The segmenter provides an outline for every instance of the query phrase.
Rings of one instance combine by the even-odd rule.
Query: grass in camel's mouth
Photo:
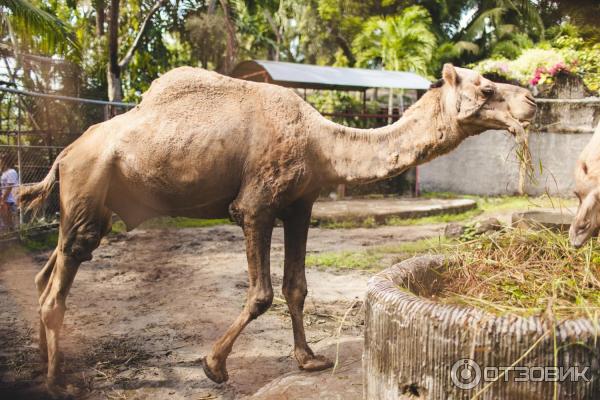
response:
[[[514,228],[506,228],[501,231],[457,244],[448,245],[444,250],[451,260],[441,273],[442,289],[435,297],[439,301],[448,304],[459,304],[475,306],[497,314],[538,315],[549,315],[557,319],[589,318],[600,321],[600,246],[594,241],[578,250],[570,246],[567,235],[546,229],[538,231],[522,230]]]

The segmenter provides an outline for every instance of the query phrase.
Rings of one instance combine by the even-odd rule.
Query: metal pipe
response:
[[[109,105],[120,107],[134,107],[138,104],[134,103],[113,102],[100,100],[90,99],[85,99],[74,97],[60,95],[56,95],[44,93],[39,93],[27,91],[5,87],[0,87],[0,91],[3,91],[20,95],[25,95],[29,96],[47,98],[66,101],[73,101],[75,102],[92,104]]]

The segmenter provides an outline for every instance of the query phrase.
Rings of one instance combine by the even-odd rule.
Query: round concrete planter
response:
[[[409,259],[374,276],[369,280],[366,302],[365,340],[363,359],[365,400],[413,398],[440,400],[470,399],[483,389],[476,399],[502,400],[549,399],[600,399],[600,375],[598,360],[600,356],[600,331],[597,327],[600,322],[583,319],[565,321],[552,328],[552,324],[538,317],[496,316],[473,307],[444,305],[427,299],[441,287],[439,271],[445,268],[444,257],[424,256]],[[550,381],[556,372],[563,375],[560,383]],[[514,366],[519,368],[502,375],[502,367]],[[481,377],[476,385],[478,370]]]

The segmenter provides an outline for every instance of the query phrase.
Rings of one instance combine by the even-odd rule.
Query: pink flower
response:
[[[560,62],[556,64],[548,71],[550,75],[554,76],[555,75],[561,71],[566,71],[568,72],[569,70],[566,65],[562,62]]]
[[[541,78],[542,73],[545,72],[543,68],[541,67],[537,67],[539,68],[536,68],[533,78],[529,81],[532,86],[536,86],[539,82]]]

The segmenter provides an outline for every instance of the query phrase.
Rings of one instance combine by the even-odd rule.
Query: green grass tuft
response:
[[[363,252],[341,251],[343,252],[327,252],[316,254],[308,254],[306,258],[306,265],[310,266],[331,268],[344,269],[370,270],[378,266],[382,257],[369,251]]]
[[[381,225],[396,226],[424,225],[429,224],[438,224],[467,221],[483,213],[507,212],[513,210],[524,210],[538,208],[556,208],[558,209],[577,205],[575,199],[565,199],[546,196],[538,197],[516,196],[509,196],[487,197],[471,195],[462,195],[446,192],[436,192],[434,193],[424,193],[421,197],[428,199],[430,198],[447,199],[463,198],[472,199],[477,202],[477,208],[466,212],[435,215],[426,217],[405,219],[396,217],[388,218],[384,223],[377,223],[373,217],[357,221],[351,221],[321,222],[313,221],[313,226],[318,226],[325,229],[343,229],[366,228],[374,228]]]
[[[58,240],[58,231],[48,231],[50,232],[45,232],[33,234],[27,234],[22,237],[21,242],[22,246],[28,251],[34,252],[38,251],[42,251],[52,249],[56,247]]]
[[[210,227],[220,225],[231,224],[231,221],[227,219],[200,219],[181,217],[158,217],[145,222],[140,225],[140,228],[145,229],[155,229],[178,228],[199,228]],[[112,233],[121,233],[126,231],[126,225],[121,221],[113,222]]]
[[[306,265],[310,267],[319,267],[339,269],[352,269],[368,271],[378,271],[388,267],[394,263],[418,254],[422,254],[439,251],[442,246],[453,242],[444,237],[426,239],[410,242],[404,242],[392,245],[378,246],[366,250],[356,251],[349,251],[327,252],[312,254],[308,254],[306,258]]]

